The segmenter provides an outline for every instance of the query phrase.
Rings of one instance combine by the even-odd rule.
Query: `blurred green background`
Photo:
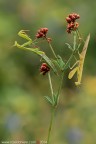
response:
[[[50,106],[45,102],[44,96],[50,94],[49,85],[47,79],[47,75],[43,77],[39,73],[40,62],[39,58],[35,55],[29,52],[20,50],[13,47],[15,40],[21,41],[17,35],[18,31],[25,29],[30,30],[29,35],[34,39],[35,35],[37,31],[40,27],[48,27],[49,31],[48,33],[52,40],[52,44],[56,51],[66,59],[68,51],[64,42],[68,42],[72,43],[72,37],[66,33],[66,24],[65,17],[70,13],[75,12],[80,14],[80,18],[79,22],[80,26],[80,31],[85,39],[90,32],[91,38],[84,66],[83,78],[81,87],[76,89],[74,86],[74,80],[70,82],[67,77],[67,72],[65,77],[61,94],[60,102],[56,112],[52,133],[51,140],[52,144],[96,144],[96,82],[96,34],[95,30],[96,28],[95,24],[96,18],[96,1],[85,0],[69,0],[14,0],[0,0],[0,140],[8,141],[9,140],[27,140],[31,141],[38,140],[42,140],[46,141],[47,137],[48,129],[50,118]],[[54,87],[57,87],[58,83],[55,77],[53,77]],[[48,47],[44,43],[43,47],[45,51],[49,53]]]

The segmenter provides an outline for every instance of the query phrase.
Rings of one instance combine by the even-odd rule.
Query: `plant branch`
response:
[[[50,72],[49,70],[48,75],[48,76],[50,87],[52,98],[52,100],[54,100],[53,95],[54,94],[53,89],[51,77]]]
[[[55,111],[55,107],[52,107],[51,118],[49,128],[48,133],[47,144],[49,144],[49,142],[51,134],[52,127],[54,116]]]
[[[55,58],[57,59],[57,57],[51,44],[50,42],[49,45],[49,46]]]
[[[76,47],[76,32],[74,32],[74,36],[73,47],[73,51],[75,51]]]

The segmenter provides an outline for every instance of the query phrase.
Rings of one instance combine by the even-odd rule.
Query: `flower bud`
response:
[[[42,63],[41,68],[40,66],[40,71],[44,76],[49,70],[50,72],[50,69],[46,63]]]

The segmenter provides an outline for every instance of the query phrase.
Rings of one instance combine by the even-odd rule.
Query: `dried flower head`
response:
[[[45,38],[48,31],[48,28],[41,28],[37,31],[36,38]]]
[[[80,24],[75,21],[80,18],[80,15],[75,13],[71,13],[73,14],[69,14],[67,18],[66,16],[66,20],[68,24],[67,27],[67,32],[70,33],[73,31],[77,31],[75,30],[77,29],[79,25]]]
[[[50,70],[49,66],[45,63],[42,63],[41,68],[40,66],[40,71],[44,76],[49,70],[50,72]]]

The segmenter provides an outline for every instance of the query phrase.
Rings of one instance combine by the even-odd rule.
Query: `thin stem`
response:
[[[64,71],[61,76],[60,82],[57,95],[57,105],[59,100],[59,99],[62,86],[64,74]]]
[[[53,93],[54,95],[53,89],[51,77],[50,72],[48,72],[48,75],[50,87],[52,98],[53,101]]]
[[[50,42],[49,45],[49,46],[55,58],[57,58],[57,57],[51,44]]]
[[[52,110],[50,123],[48,133],[47,144],[49,144],[50,137],[52,128],[53,120],[54,119],[55,107],[52,107]]]
[[[76,48],[76,32],[74,32],[74,37],[73,46],[73,50],[77,49]]]
[[[64,71],[66,68],[66,67],[70,62],[74,55],[74,51],[73,51],[70,57],[66,63],[64,67]]]

